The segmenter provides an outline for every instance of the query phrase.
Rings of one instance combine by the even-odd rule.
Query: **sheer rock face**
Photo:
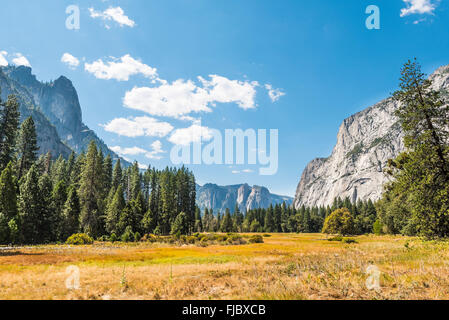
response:
[[[325,159],[321,158],[311,161],[305,168],[298,186],[293,204],[297,208],[303,206],[313,206],[330,205],[336,197],[349,197],[354,201],[358,200],[379,199],[383,191],[383,186],[389,179],[383,172],[388,160],[394,158],[404,150],[402,131],[394,112],[397,108],[397,103],[388,98],[344,120],[337,135],[337,143],[330,157]],[[438,69],[430,77],[433,81],[434,88],[447,92],[449,88],[449,65]]]
[[[293,199],[290,197],[271,194],[267,188],[258,186],[254,186],[252,187],[246,184],[227,186],[219,186],[215,184],[207,184],[203,186],[197,186],[197,205],[203,210],[206,208],[213,209],[216,214],[218,211],[223,212],[228,208],[233,212],[236,205],[237,204],[241,212],[246,212],[247,210],[259,208],[267,208],[272,204],[281,204],[285,201],[287,205],[291,205]]]
[[[61,140],[55,127],[41,111],[37,106],[31,93],[26,87],[18,83],[3,72],[4,68],[0,68],[0,79],[1,97],[4,102],[10,94],[15,94],[18,100],[20,107],[20,122],[24,121],[28,117],[32,116],[35,123],[37,135],[37,140],[39,148],[39,154],[46,154],[48,151],[57,156],[61,155],[66,158],[71,154],[71,149],[65,144]],[[25,74],[24,80],[27,86],[34,86],[36,79],[29,72],[29,74]]]
[[[82,113],[77,92],[70,80],[63,76],[49,83],[45,83],[38,81],[32,73],[31,68],[22,66],[19,67],[9,66],[0,68],[0,73],[2,74],[5,81],[0,84],[3,97],[8,93],[17,93],[22,101],[21,106],[21,111],[22,115],[29,116],[29,111],[34,109],[33,118],[39,117],[46,118],[46,121],[40,122],[37,127],[38,139],[41,146],[45,145],[41,152],[52,151],[53,155],[57,157],[61,154],[65,156],[73,150],[78,153],[87,150],[89,142],[93,139],[105,155],[110,154],[113,159],[118,159],[118,156],[108,148],[106,144],[91,130],[82,122]],[[65,145],[65,149],[57,146],[57,143],[51,140],[58,140],[60,144]],[[43,134],[49,130],[53,130],[52,137]],[[126,165],[130,165],[126,161],[122,161]],[[48,146],[52,143],[52,147]]]

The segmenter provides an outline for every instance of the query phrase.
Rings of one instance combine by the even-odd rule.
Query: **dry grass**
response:
[[[84,247],[46,246],[0,251],[0,299],[445,299],[449,298],[449,243],[444,242],[436,243],[424,242],[416,238],[363,236],[357,238],[358,244],[347,244],[327,241],[323,235],[315,234],[298,235],[294,234],[276,234],[264,239],[265,243],[235,246],[214,246],[204,247],[190,246],[176,247],[167,245],[147,244],[124,245],[100,244]],[[372,263],[381,270],[380,291],[368,290],[365,283],[367,278],[366,269]],[[66,268],[72,264],[80,268],[80,290],[70,290],[66,288]]]

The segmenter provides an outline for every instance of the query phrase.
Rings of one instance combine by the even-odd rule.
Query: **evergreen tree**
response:
[[[42,225],[46,222],[42,220],[41,207],[41,196],[39,186],[39,181],[37,168],[34,164],[28,172],[20,188],[19,207],[20,218],[22,227],[22,233],[25,243],[32,244],[40,243],[42,240],[41,233]]]
[[[74,234],[78,233],[80,228],[80,213],[81,211],[79,198],[76,189],[72,186],[69,190],[67,199],[64,206],[63,213],[63,224],[62,229],[61,240],[64,241],[69,237]]]
[[[276,228],[275,223],[273,216],[273,207],[271,204],[266,213],[264,221],[264,231],[267,232],[276,232]]]
[[[19,104],[16,97],[14,95],[10,95],[5,103],[0,100],[0,171],[3,171],[10,162],[15,160],[14,157],[14,151],[16,143],[17,134],[19,123],[20,114],[19,109]]]
[[[417,60],[406,62],[401,72],[400,90],[393,95],[398,104],[397,116],[404,132],[404,143],[407,150],[389,163],[389,172],[395,180],[389,184],[379,207],[382,223],[395,229],[400,229],[400,233],[409,234],[418,233],[429,238],[449,236],[449,201],[449,150],[447,143],[449,136],[449,106],[440,92],[433,89],[431,81],[426,79]],[[389,223],[394,220],[398,221],[397,225]]]
[[[224,232],[228,233],[233,231],[233,223],[229,209],[226,209],[225,213],[221,222],[221,226],[220,229],[223,233]]]
[[[6,168],[2,172],[0,178],[0,244],[7,244],[12,241],[13,243],[18,238],[13,239],[14,233],[15,230],[11,230],[10,225],[9,225],[11,221],[14,221],[18,229],[17,223],[19,222],[18,216],[17,199],[17,183],[14,175],[12,162],[10,162]]]
[[[122,186],[119,186],[114,196],[112,201],[108,207],[106,221],[106,229],[109,234],[115,233],[116,234],[120,234],[118,226],[121,214],[124,209],[126,205],[124,197],[124,194]]]
[[[18,140],[17,145],[17,150],[19,162],[18,163],[18,178],[20,179],[29,169],[34,163],[37,159],[37,152],[39,148],[37,144],[37,138],[35,126],[33,118],[29,117],[22,123]]]
[[[81,213],[81,226],[84,232],[94,237],[100,236],[102,228],[102,224],[101,213],[98,206],[99,196],[101,193],[101,182],[102,175],[98,171],[98,155],[97,148],[94,141],[92,141],[89,146],[82,169],[80,183],[79,195],[82,206]]]

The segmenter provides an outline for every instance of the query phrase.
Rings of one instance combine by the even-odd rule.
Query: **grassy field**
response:
[[[445,299],[449,298],[449,242],[425,242],[415,238],[384,236],[364,236],[356,238],[358,243],[348,244],[326,240],[326,236],[318,234],[274,234],[264,238],[265,243],[230,246],[213,245],[206,247],[191,245],[179,246],[141,243],[129,244],[96,243],[92,246],[75,247],[63,246],[45,246],[0,250],[0,299]],[[66,289],[67,269],[72,264],[80,269],[80,288],[75,290]],[[369,290],[365,284],[369,275],[365,272],[371,264],[380,270],[380,290]]]

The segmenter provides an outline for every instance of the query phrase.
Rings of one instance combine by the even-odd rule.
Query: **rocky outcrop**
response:
[[[394,113],[397,108],[396,102],[389,98],[344,120],[337,135],[337,143],[330,157],[315,159],[306,166],[296,191],[294,202],[294,207],[330,205],[336,197],[349,197],[354,201],[358,200],[379,199],[382,193],[384,184],[388,181],[388,177],[383,172],[388,160],[396,157],[404,148],[401,128]],[[449,65],[440,68],[431,75],[435,89],[441,90],[446,93],[449,88]]]
[[[215,184],[207,184],[202,186],[197,185],[197,205],[203,210],[206,208],[215,210],[213,212],[224,212],[228,207],[233,212],[237,203],[240,211],[245,212],[250,209],[263,208],[267,208],[271,205],[286,203],[286,205],[291,205],[293,198],[290,197],[271,194],[267,188],[259,186],[255,186],[251,187],[247,184],[224,186],[219,186]]]
[[[1,97],[4,102],[10,94],[15,94],[20,105],[21,122],[32,115],[36,127],[39,150],[39,154],[45,154],[50,151],[54,155],[68,157],[72,151],[69,146],[62,142],[55,127],[41,111],[36,104],[32,94],[30,92],[26,87],[18,83],[3,72],[2,68],[0,68],[0,81]],[[26,84],[33,85],[32,78],[26,78]]]
[[[87,149],[89,142],[94,140],[99,148],[106,154],[110,154],[113,159],[118,159],[118,155],[109,149],[105,143],[91,130],[82,122],[82,113],[77,92],[70,80],[63,76],[54,81],[47,83],[39,82],[32,73],[31,68],[22,66],[19,67],[11,66],[0,68],[0,71],[8,82],[13,84],[14,88],[27,100],[26,109],[35,108],[44,116],[57,133],[58,139],[62,140],[64,144],[79,153]],[[38,128],[38,136],[41,141],[44,129],[48,125],[46,124]],[[59,155],[60,151],[54,148],[54,153]],[[130,165],[126,161],[122,161],[126,165]]]

